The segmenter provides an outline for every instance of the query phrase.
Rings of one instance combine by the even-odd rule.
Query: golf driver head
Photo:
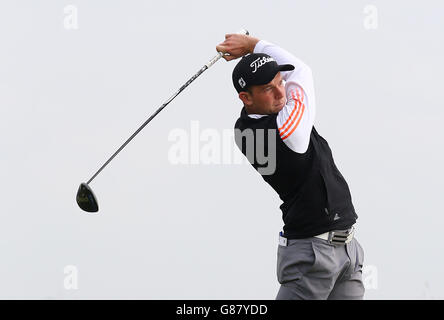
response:
[[[97,212],[98,210],[98,203],[94,194],[89,186],[85,183],[81,183],[78,190],[76,198],[77,203],[82,210],[89,212]]]

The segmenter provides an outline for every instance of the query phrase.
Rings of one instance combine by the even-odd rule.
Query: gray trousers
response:
[[[302,300],[327,299],[331,300],[338,299],[363,299],[365,290],[362,279],[362,270],[364,257],[364,253],[361,246],[354,237],[348,244],[342,245],[337,245],[331,244],[326,240],[313,237],[312,238],[288,240],[287,246],[279,245],[278,249],[277,268],[277,274],[278,280],[281,285],[278,293],[276,297],[277,300]]]

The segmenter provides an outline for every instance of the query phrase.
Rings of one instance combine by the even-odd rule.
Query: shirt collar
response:
[[[248,114],[245,107],[243,107],[241,111],[241,118],[248,119],[260,119],[260,118],[268,116],[269,115],[259,114]]]

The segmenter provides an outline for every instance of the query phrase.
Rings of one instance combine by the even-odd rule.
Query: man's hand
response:
[[[225,41],[216,46],[216,50],[225,54],[223,57],[225,60],[230,61],[236,59],[245,55],[249,53],[252,53],[259,39],[247,35],[237,34],[227,34],[225,37]]]

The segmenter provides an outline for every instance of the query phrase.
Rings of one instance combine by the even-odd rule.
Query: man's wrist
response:
[[[260,40],[260,39],[253,37],[249,36],[249,53],[254,53],[255,48],[257,44]]]
[[[265,47],[272,45],[271,43],[266,41],[267,40],[259,40],[256,44],[254,48],[254,52],[252,53],[265,53],[264,51]]]

